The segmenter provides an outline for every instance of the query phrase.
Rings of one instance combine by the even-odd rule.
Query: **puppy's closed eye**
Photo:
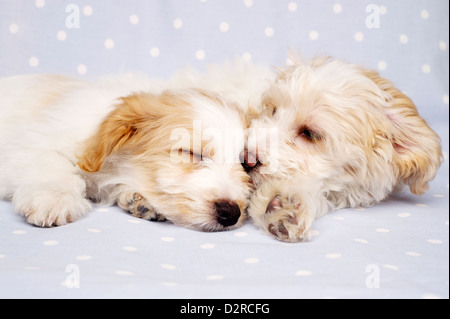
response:
[[[200,152],[196,152],[192,150],[188,149],[183,149],[182,148],[181,153],[190,157],[190,162],[193,163],[198,163],[202,161],[203,159],[203,157],[201,153]]]

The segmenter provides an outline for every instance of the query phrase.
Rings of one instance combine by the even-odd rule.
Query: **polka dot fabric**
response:
[[[134,218],[116,207],[99,207],[78,222],[57,228],[43,229],[26,224],[8,202],[0,202],[0,298],[71,298],[75,297],[200,298],[449,298],[449,208],[448,111],[449,105],[448,2],[439,0],[397,0],[375,5],[369,0],[308,1],[304,0],[167,0],[131,1],[84,0],[64,1],[36,0],[23,2],[0,0],[0,77],[28,73],[62,73],[91,78],[121,72],[144,72],[154,77],[167,78],[179,68],[189,65],[202,70],[209,63],[220,63],[238,56],[248,61],[273,65],[289,64],[286,52],[288,48],[301,50],[305,57],[321,53],[373,68],[392,80],[415,101],[421,113],[443,139],[444,163],[426,195],[417,197],[404,190],[382,203],[371,208],[345,209],[327,215],[314,223],[311,242],[288,244],[269,238],[249,222],[237,230],[218,233],[201,233],[164,223],[150,222]]]

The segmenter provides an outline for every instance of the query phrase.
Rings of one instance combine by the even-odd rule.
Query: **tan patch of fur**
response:
[[[389,94],[392,98],[389,102],[389,109],[383,110],[393,123],[392,142],[395,151],[394,164],[394,170],[399,182],[404,183],[409,185],[412,192],[416,194],[422,194],[428,190],[428,182],[433,179],[442,160],[442,156],[439,136],[428,126],[425,120],[421,118],[416,107],[409,97],[408,97],[394,86],[392,82],[379,76],[377,72],[370,70],[362,69],[363,74],[372,80],[384,91]]]

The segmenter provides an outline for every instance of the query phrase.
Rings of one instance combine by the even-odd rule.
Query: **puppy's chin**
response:
[[[172,211],[167,210],[163,213],[169,221],[176,225],[198,231],[207,232],[215,232],[232,230],[242,226],[246,217],[245,212],[244,214],[246,208],[241,209],[236,207],[236,212],[234,216],[226,216],[227,212],[220,212],[215,204],[205,204],[201,209],[197,204],[195,208],[189,205],[184,206],[180,205]]]
[[[211,220],[205,220],[201,222],[196,223],[192,223],[176,220],[172,221],[175,225],[187,228],[198,231],[205,232],[217,232],[233,230],[238,228],[241,227],[246,217],[242,216],[237,223],[231,226],[224,226],[222,225],[218,222],[213,219],[215,218],[211,218]]]

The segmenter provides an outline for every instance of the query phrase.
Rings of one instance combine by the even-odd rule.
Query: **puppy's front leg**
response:
[[[249,208],[249,214],[255,223],[257,225],[269,234],[282,241],[291,242],[305,241],[311,238],[310,230],[311,226],[316,217],[321,214],[321,207],[320,200],[315,200],[312,192],[306,190],[302,191],[295,185],[288,185],[284,182],[271,181],[261,185],[253,195]]]
[[[135,217],[153,221],[164,221],[167,219],[163,215],[157,212],[156,208],[153,207],[141,194],[137,193],[125,193],[120,196],[118,201],[118,205],[123,209],[131,213]]]

